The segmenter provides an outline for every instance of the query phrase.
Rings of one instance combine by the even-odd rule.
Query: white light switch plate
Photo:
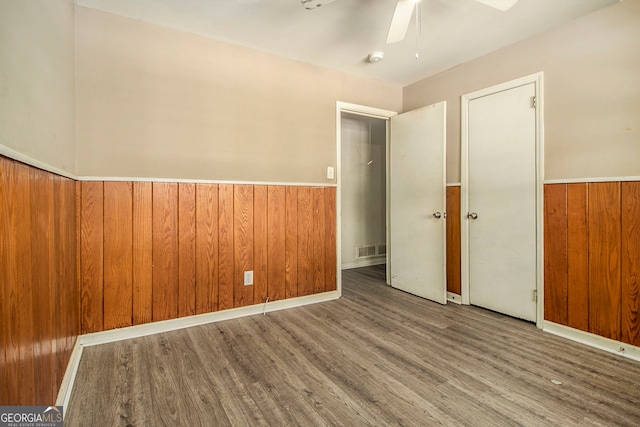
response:
[[[330,166],[328,166],[327,169],[327,179],[334,179],[335,174],[334,172],[334,168]]]

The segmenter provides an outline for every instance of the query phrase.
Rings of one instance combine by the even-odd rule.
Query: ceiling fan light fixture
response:
[[[375,52],[371,52],[368,57],[368,61],[371,63],[376,63],[382,61],[384,58],[384,52],[380,51],[373,51]]]

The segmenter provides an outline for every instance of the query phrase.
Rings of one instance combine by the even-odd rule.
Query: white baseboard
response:
[[[67,407],[71,394],[84,347],[103,344],[191,327],[259,314],[264,314],[285,309],[298,307],[338,299],[339,295],[336,290],[324,293],[275,301],[271,302],[198,315],[117,329],[78,336],[67,366],[56,400],[56,405]]]
[[[640,361],[640,348],[632,345],[593,334],[544,320],[543,331],[593,347],[633,360]]]
[[[456,293],[447,292],[447,301],[453,303],[458,304],[462,304],[462,300],[461,295],[455,294]]]
[[[382,255],[384,256],[369,258],[371,259],[366,259],[350,263],[345,263],[340,266],[341,270],[344,270],[364,267],[383,264],[386,264],[386,256]]]
[[[70,357],[56,400],[55,406],[62,406],[66,409],[63,411],[63,418],[66,414],[66,411],[77,372],[80,362],[83,348],[78,337],[75,344]]]
[[[161,333],[227,320],[307,305],[337,299],[338,295],[337,290],[324,293],[275,301],[264,304],[259,304],[180,318],[167,320],[100,332],[82,335],[78,338],[82,346],[92,346]]]

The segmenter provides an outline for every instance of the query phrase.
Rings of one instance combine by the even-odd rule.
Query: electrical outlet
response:
[[[244,274],[244,286],[249,286],[253,285],[253,271],[245,271]]]

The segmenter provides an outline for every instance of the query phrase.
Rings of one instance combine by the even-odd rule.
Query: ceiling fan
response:
[[[387,44],[402,41],[405,37],[408,28],[414,11],[419,0],[398,0],[396,6],[389,30],[386,42]],[[505,11],[511,8],[518,0],[475,0],[481,3],[499,10]],[[337,0],[300,0],[305,9],[314,9]]]
[[[391,23],[386,42],[387,44],[402,41],[405,37],[413,12],[420,0],[398,0],[394,14]],[[503,11],[510,9],[518,0],[475,0],[486,5],[497,9]]]

